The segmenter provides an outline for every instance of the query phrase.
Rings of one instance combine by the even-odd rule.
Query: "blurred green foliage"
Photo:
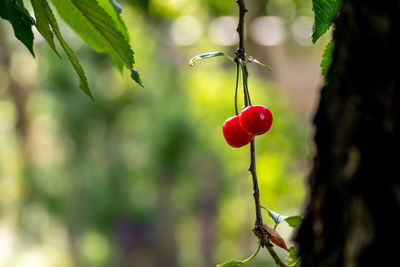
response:
[[[204,35],[195,45],[181,46],[174,44],[169,35],[171,22],[179,16],[194,16],[205,25],[216,16],[236,15],[236,4],[232,1],[145,0],[135,1],[119,1],[123,7],[123,15],[130,34],[137,64],[146,87],[142,89],[133,83],[127,72],[121,73],[112,66],[110,58],[95,53],[65,27],[61,28],[87,73],[94,97],[94,103],[76,90],[78,85],[71,67],[64,57],[62,61],[39,39],[35,48],[37,59],[33,59],[25,49],[10,38],[10,29],[1,24],[0,71],[0,266],[84,266],[210,266],[232,259],[244,259],[256,249],[257,242],[251,231],[254,221],[254,208],[251,177],[247,170],[249,162],[249,147],[234,149],[226,144],[221,131],[223,122],[234,113],[235,66],[222,57],[198,62],[195,68],[188,67],[190,57],[204,52],[219,50],[233,54],[235,46],[220,47]],[[261,203],[276,211],[292,216],[299,213],[304,196],[303,180],[310,160],[309,125],[280,85],[262,74],[258,66],[250,66],[249,86],[254,104],[267,105],[275,115],[271,132],[256,139],[257,165],[261,195]],[[274,266],[266,252],[262,251],[248,266]],[[288,240],[292,230],[283,223],[277,230]],[[312,48],[298,48],[309,55],[314,56]],[[251,55],[262,55],[263,48],[258,47]],[[301,15],[302,7],[307,5],[299,3],[295,10]],[[273,226],[273,221],[264,213],[265,222]],[[266,7],[267,1],[254,1],[257,5]],[[256,12],[266,15],[266,8]],[[278,250],[284,258],[286,252]]]

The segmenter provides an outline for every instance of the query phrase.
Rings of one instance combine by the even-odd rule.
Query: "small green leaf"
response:
[[[228,58],[230,61],[234,62],[233,58],[227,55],[222,52],[208,52],[210,53],[201,54],[194,57],[189,61],[189,65],[192,66],[194,66],[194,62],[198,60],[200,60],[208,58],[220,56],[224,56]]]
[[[143,84],[140,77],[139,73],[136,69],[132,68],[131,71],[131,78],[136,82],[142,87],[144,88]]]
[[[290,247],[289,249],[289,253],[286,259],[288,264],[292,266],[297,266],[299,262],[299,258],[297,253],[294,247]]]
[[[244,263],[243,261],[233,260],[220,264],[218,264],[217,267],[235,267],[243,265]]]
[[[341,0],[313,0],[313,10],[315,14],[313,29],[312,40],[314,44],[329,28],[330,28],[337,16],[341,5]]]
[[[48,23],[50,26],[59,42],[66,53],[70,61],[78,75],[80,79],[80,87],[93,101],[93,97],[89,89],[88,82],[85,74],[83,69],[78,60],[75,56],[72,50],[65,41],[62,36],[59,29],[58,24],[51,9],[46,0],[41,0],[40,4],[42,5],[42,11],[45,12],[45,18],[47,18]]]
[[[294,228],[298,226],[301,222],[303,218],[301,216],[297,215],[298,216],[290,216],[285,219],[285,220],[288,224],[290,226]]]
[[[44,3],[43,5],[43,0],[31,0],[31,2],[34,12],[36,20],[36,24],[35,25],[39,32],[47,42],[49,45],[58,56],[61,57],[56,49],[54,41],[54,38],[53,33],[50,28],[49,21],[47,15],[46,9]]]
[[[10,22],[12,25],[14,31],[15,37],[21,41],[28,49],[34,57],[33,44],[34,36],[32,30],[32,26],[35,22],[33,18],[31,17],[29,13],[25,8],[22,0],[0,0],[0,17]]]
[[[272,71],[272,68],[267,65],[266,65],[263,63],[262,63],[256,59],[250,56],[247,60],[247,62],[252,63],[254,62],[255,63],[267,69],[267,70]]]
[[[332,61],[332,55],[334,48],[334,40],[332,39],[326,46],[323,55],[322,60],[320,65],[322,74],[324,77],[325,81],[327,81],[327,74]]]
[[[294,228],[298,226],[301,222],[302,220],[302,216],[288,216],[282,215],[273,211],[269,209],[265,206],[261,205],[261,207],[268,211],[269,214],[276,224],[277,225],[281,223],[282,221],[286,221],[289,225],[290,226]]]

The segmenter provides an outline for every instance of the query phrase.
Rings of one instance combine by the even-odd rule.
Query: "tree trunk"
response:
[[[400,101],[400,75],[398,71],[400,42],[399,37],[400,1],[396,0],[381,1],[363,0],[343,0],[342,10],[336,24],[334,35],[335,47],[332,64],[328,74],[328,85],[322,89],[320,105],[314,120],[316,127],[315,141],[317,152],[309,179],[309,190],[304,219],[296,238],[300,248],[300,254],[303,259],[302,266],[400,266],[397,258],[400,238]]]

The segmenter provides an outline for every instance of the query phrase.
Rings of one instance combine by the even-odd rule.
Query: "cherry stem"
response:
[[[250,94],[249,94],[247,78],[248,74],[246,65],[244,64],[240,58],[238,58],[238,63],[239,61],[242,70],[243,80],[243,86],[245,94],[245,98],[247,94],[247,97],[248,105],[252,105],[251,103]]]
[[[238,109],[237,99],[238,91],[239,75],[239,64],[237,60],[236,62],[236,78],[235,95],[235,115],[238,115],[239,114]]]

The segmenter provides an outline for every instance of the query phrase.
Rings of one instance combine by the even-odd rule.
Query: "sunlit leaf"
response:
[[[117,2],[116,0],[109,0],[113,7],[116,11],[116,12],[120,13],[122,12],[122,8],[121,7]]]
[[[218,264],[217,267],[234,267],[241,266],[245,263],[243,261],[233,260],[220,264]]]
[[[325,81],[327,78],[327,74],[332,61],[332,55],[334,48],[334,43],[333,38],[326,46],[324,51],[323,56],[321,63],[321,70],[323,77],[324,75]]]
[[[80,79],[80,87],[93,101],[93,97],[89,89],[88,82],[85,74],[83,69],[78,60],[75,56],[72,50],[65,41],[62,36],[59,29],[58,24],[51,9],[46,0],[40,0],[39,4],[42,6],[42,11],[45,12],[45,18],[47,18],[48,23],[51,27],[51,28],[67,55],[74,68],[78,75]]]
[[[33,44],[34,36],[32,30],[32,26],[35,22],[33,18],[29,14],[29,13],[25,8],[22,0],[0,0],[0,17],[10,22],[12,25],[16,38],[20,40],[28,49],[34,57]]]
[[[313,29],[312,38],[313,44],[330,28],[337,16],[341,5],[341,0],[313,0],[313,10],[315,14]]]
[[[255,63],[265,68],[270,71],[272,71],[272,68],[265,64],[252,57],[249,57],[247,60],[247,62],[251,63]]]
[[[34,12],[36,20],[36,24],[35,25],[39,32],[47,42],[56,54],[60,57],[60,56],[55,46],[53,33],[51,29],[50,28],[49,20],[47,15],[47,11],[45,5],[43,4],[43,0],[31,0],[31,2]]]
[[[110,2],[107,0],[102,0],[98,1],[94,0],[52,0],[53,3],[61,17],[65,20],[72,29],[96,51],[100,53],[106,53],[112,56],[114,64],[121,70],[124,64],[130,70],[133,66],[134,61],[133,52],[128,42],[128,34],[125,26],[118,16]]]
[[[128,31],[123,19],[122,20],[121,13],[122,9],[120,5],[115,1],[109,0],[97,0],[99,5],[100,6],[110,15],[115,24],[118,29],[123,35],[128,42],[130,38]]]
[[[189,61],[189,65],[192,66],[194,66],[194,62],[198,60],[200,60],[208,58],[220,56],[224,56],[226,57],[233,62],[233,58],[227,55],[222,52],[208,52],[210,53],[201,54],[194,57]]]

